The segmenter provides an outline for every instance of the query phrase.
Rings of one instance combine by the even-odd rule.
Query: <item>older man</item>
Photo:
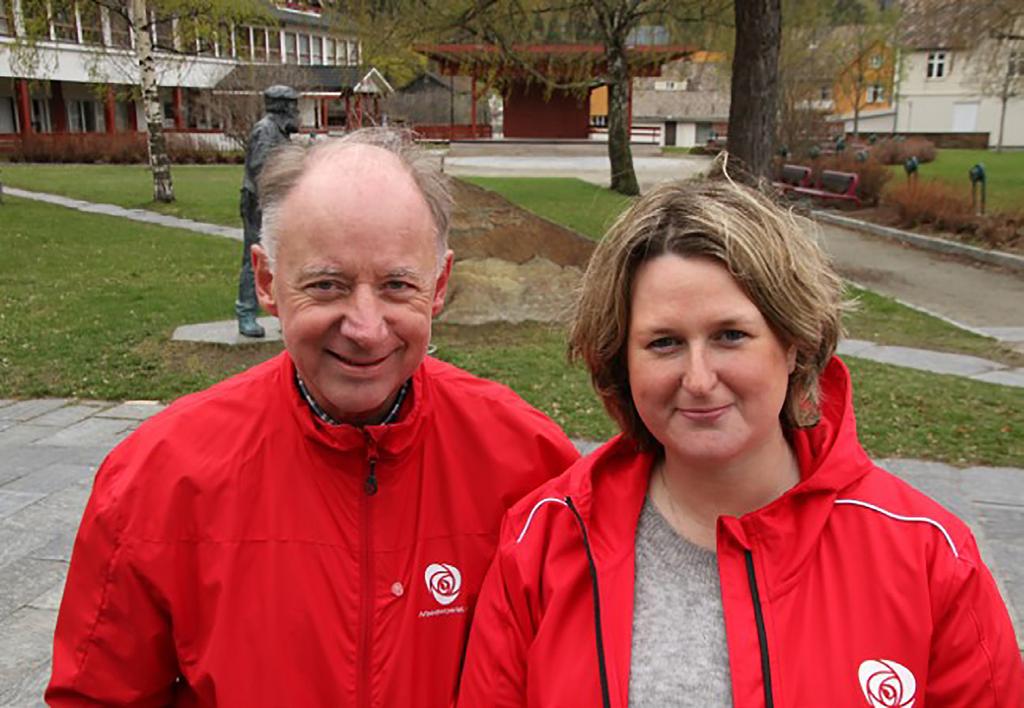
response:
[[[263,243],[253,249],[260,304],[281,319],[287,351],[260,366],[177,403],[145,424],[109,456],[100,470],[76,542],[55,639],[53,675],[46,697],[52,705],[447,706],[452,702],[470,618],[506,506],[575,459],[575,450],[558,427],[507,389],[426,357],[432,318],[442,309],[453,257],[446,244],[450,202],[442,180],[390,132],[358,132],[344,140],[283,147],[269,161],[259,183],[264,208]]]

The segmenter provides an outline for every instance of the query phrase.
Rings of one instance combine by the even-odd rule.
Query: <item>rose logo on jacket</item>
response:
[[[916,679],[908,669],[894,660],[865,660],[859,667],[858,676],[862,690],[871,708],[913,708],[916,691]]]
[[[437,602],[442,605],[446,606],[457,600],[461,587],[461,573],[454,565],[440,563],[432,563],[425,570],[425,580],[427,587]]]

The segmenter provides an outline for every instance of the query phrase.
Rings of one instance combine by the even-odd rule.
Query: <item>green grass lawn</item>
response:
[[[203,388],[280,351],[280,344],[270,343],[237,348],[169,342],[170,333],[179,324],[232,318],[238,243],[10,198],[0,208],[3,225],[0,235],[0,357],[0,397],[63,396],[104,399],[168,399]],[[874,456],[900,455],[955,463],[1024,466],[1024,390],[894,368],[853,359],[851,363],[857,391],[858,420],[865,446]],[[473,327],[438,325],[434,338],[439,356],[479,374],[503,381],[554,418],[572,435],[601,440],[614,432],[583,371],[566,365],[564,333],[560,328],[536,324]]]
[[[596,240],[602,237],[614,220],[630,203],[631,199],[605,188],[574,178],[535,178],[467,177],[463,180],[498,193],[515,204]]]
[[[152,198],[152,181],[148,167],[141,165],[68,165],[0,163],[0,179],[4,184],[29,190],[47,192],[94,202],[113,204],[128,208],[145,208],[176,216],[225,225],[240,227],[239,196],[243,173],[242,165],[176,165],[171,169],[177,201],[170,204],[156,204]]]
[[[919,178],[940,180],[962,189],[965,197],[970,199],[971,187],[968,177],[968,170],[975,164],[980,162],[985,166],[987,178],[987,205],[990,210],[1016,211],[1024,208],[1024,151],[1009,151],[1001,153],[985,150],[939,149],[935,161],[919,166]],[[889,182],[890,186],[902,183],[906,179],[902,166],[893,166],[894,178]]]

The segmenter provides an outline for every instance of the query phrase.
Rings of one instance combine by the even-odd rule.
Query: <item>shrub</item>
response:
[[[885,185],[893,175],[882,163],[870,156],[867,160],[862,161],[848,151],[842,153],[818,158],[814,164],[817,176],[824,170],[832,170],[857,173],[859,175],[858,196],[864,204],[878,204]]]
[[[966,190],[935,180],[913,180],[890,190],[886,196],[886,201],[896,207],[900,226],[913,227],[923,224],[931,225],[936,229],[966,236],[993,248],[1016,249],[1024,247],[1024,212],[1004,213],[999,212],[985,215],[975,215],[973,206]]]
[[[911,156],[917,157],[919,163],[926,163],[934,160],[937,153],[935,146],[931,141],[918,137],[913,137],[905,140],[889,139],[878,141],[871,149],[871,156],[882,164],[891,165],[903,164]]]
[[[87,163],[103,162],[116,163],[145,162],[147,154],[146,150],[145,135],[138,133],[92,133],[66,134],[33,134],[22,139],[11,154],[11,160],[24,162]]]

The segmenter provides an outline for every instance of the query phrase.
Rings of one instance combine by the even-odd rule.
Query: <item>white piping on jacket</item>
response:
[[[560,498],[549,497],[547,498],[543,498],[536,503],[528,516],[525,526],[517,538],[516,543],[520,543],[525,536],[531,524],[535,514],[542,505],[551,502],[558,503],[567,507],[568,505],[564,499]]]
[[[910,522],[920,522],[929,524],[935,527],[942,533],[951,549],[954,556],[959,560],[959,553],[949,534],[943,526],[943,525],[933,519],[926,517],[909,517],[896,514],[873,504],[863,501],[852,499],[836,499],[834,503],[839,504],[860,506],[875,511],[895,520]]]

